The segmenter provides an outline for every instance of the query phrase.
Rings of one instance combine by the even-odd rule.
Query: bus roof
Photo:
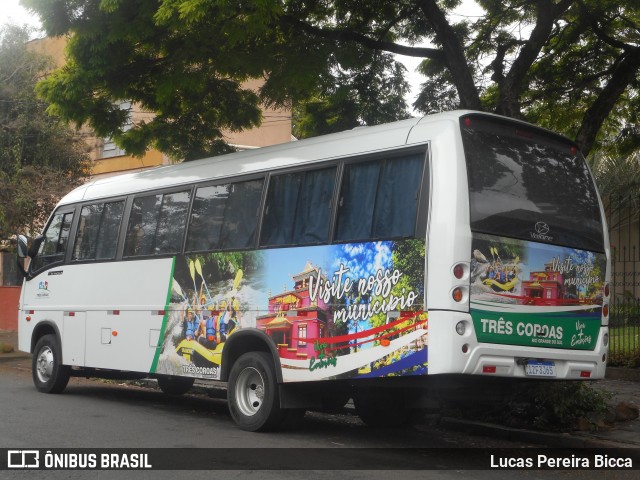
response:
[[[335,158],[341,158],[397,148],[410,145],[409,134],[418,123],[446,123],[457,122],[460,116],[473,112],[457,110],[375,126],[357,128],[352,130],[298,141],[171,165],[162,166],[138,172],[118,175],[91,181],[73,190],[62,199],[60,204],[66,204],[124,195],[234,176],[251,174],[270,171],[276,168],[290,167]]]

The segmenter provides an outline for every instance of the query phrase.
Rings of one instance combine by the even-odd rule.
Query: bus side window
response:
[[[156,234],[154,254],[159,255],[178,253],[182,250],[183,241],[186,225],[191,195],[190,191],[179,192],[163,195],[162,205]]]
[[[420,182],[423,174],[424,154],[416,154],[404,157],[345,165],[341,191],[335,241],[351,241],[388,238],[408,237],[414,235],[417,211]]]
[[[44,234],[44,239],[33,264],[32,270],[36,271],[50,264],[64,261],[65,254],[73,216],[73,212],[55,214],[52,219]]]
[[[124,248],[124,257],[147,255],[153,254],[153,246],[159,213],[162,202],[162,195],[150,195],[152,196],[140,197],[134,199],[129,219]]]
[[[125,257],[137,256],[162,255],[180,252],[186,224],[186,219],[190,201],[190,191],[152,195],[135,198],[133,202],[125,241],[124,252]]]
[[[186,247],[186,251],[208,251],[251,248],[254,244],[257,225],[257,217],[256,213],[260,204],[264,180],[260,179],[242,182],[201,187],[197,189],[194,200]]]
[[[335,181],[336,167],[326,169],[293,173],[275,176],[271,178],[268,191],[260,243],[260,246],[301,245],[327,243],[328,239],[332,200]]]
[[[118,201],[84,206],[81,211],[73,256],[73,260],[77,261],[98,260],[109,260],[115,258],[120,225],[124,208],[124,201]]]

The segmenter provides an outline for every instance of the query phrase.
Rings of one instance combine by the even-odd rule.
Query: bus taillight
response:
[[[456,264],[453,269],[453,273],[456,279],[462,279],[464,275],[464,266],[461,264]]]
[[[483,373],[492,373],[490,374],[496,373],[496,366],[489,366],[485,365],[484,367],[483,365]]]
[[[452,294],[452,298],[457,302],[461,302],[463,298],[464,295],[463,294],[462,288],[458,287],[457,287],[453,289]]]

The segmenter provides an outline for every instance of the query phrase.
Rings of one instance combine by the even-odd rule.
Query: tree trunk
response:
[[[444,54],[444,61],[451,74],[460,99],[460,107],[477,110],[482,110],[482,106],[476,85],[475,85],[471,69],[465,56],[463,47],[456,33],[447,20],[444,14],[437,4],[435,0],[418,0],[417,2],[434,30],[436,34],[436,39],[442,46]]]
[[[575,140],[584,155],[588,155],[594,144],[597,135],[602,125],[620,97],[626,89],[629,83],[633,81],[640,68],[640,48],[635,48],[622,54],[621,59],[614,71],[609,81],[600,93],[595,101],[585,113],[583,117],[581,125],[577,133]]]

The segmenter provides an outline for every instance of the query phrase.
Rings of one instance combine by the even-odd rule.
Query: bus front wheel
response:
[[[61,393],[67,385],[69,380],[71,371],[69,366],[62,365],[62,359],[61,348],[58,343],[56,336],[52,334],[48,334],[41,337],[36,344],[32,361],[32,377],[37,390],[44,393]]]
[[[242,429],[248,431],[264,431],[276,428],[283,421],[286,412],[280,408],[279,394],[274,362],[270,355],[264,352],[249,352],[240,356],[230,371],[228,387],[228,403],[230,414],[237,425]]]

